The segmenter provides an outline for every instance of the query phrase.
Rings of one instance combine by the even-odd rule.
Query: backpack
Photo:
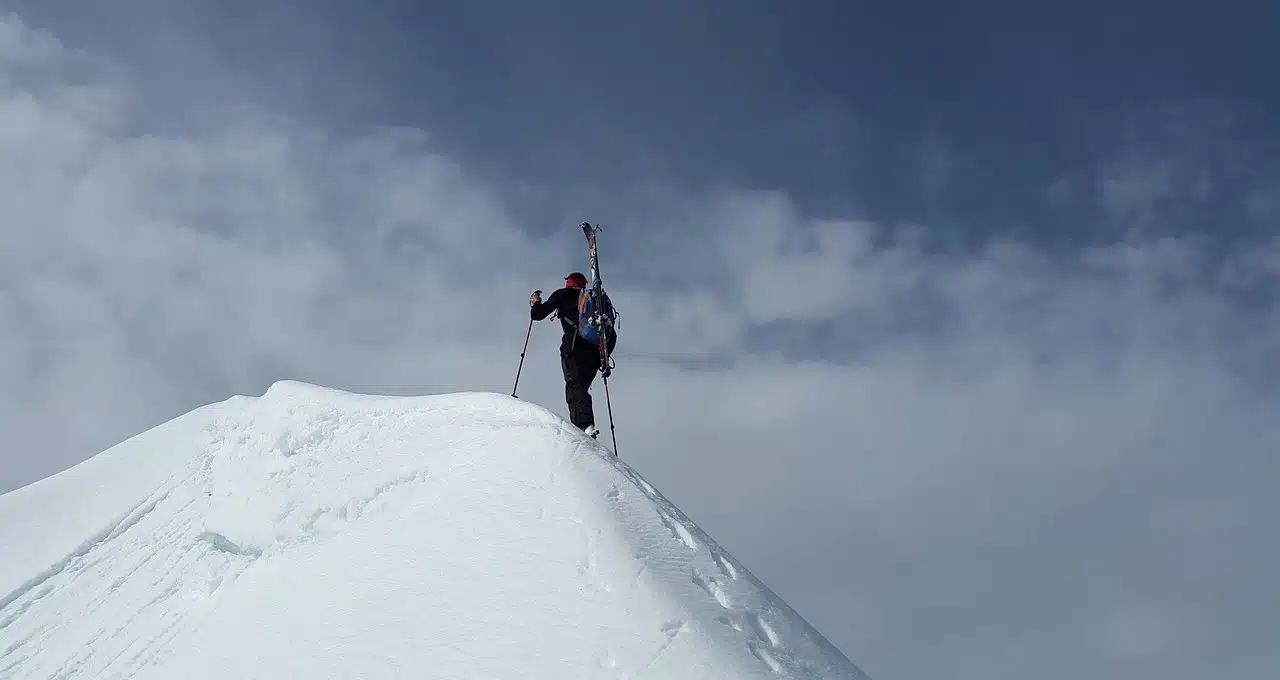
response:
[[[616,324],[618,315],[607,293],[601,288],[586,287],[580,291],[578,303],[578,317],[577,321],[578,335],[594,345],[599,346],[602,336],[608,338],[610,345],[616,342]]]

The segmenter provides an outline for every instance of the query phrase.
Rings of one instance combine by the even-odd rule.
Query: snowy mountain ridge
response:
[[[624,462],[544,408],[501,395],[470,393],[420,397],[363,396],[289,381],[274,384],[262,397],[237,397],[193,411],[132,438],[68,470],[0,497],[0,679],[161,678],[858,678],[867,676]]]

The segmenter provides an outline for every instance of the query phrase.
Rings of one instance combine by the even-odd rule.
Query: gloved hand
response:
[[[530,306],[532,307],[542,302],[541,297],[541,290],[535,290],[530,297]]]

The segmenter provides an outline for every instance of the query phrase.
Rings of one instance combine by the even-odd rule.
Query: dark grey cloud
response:
[[[19,8],[67,44],[10,18],[0,24],[0,154],[15,161],[0,167],[0,376],[0,490],[27,483],[196,406],[288,378],[388,394],[509,389],[525,328],[525,295],[584,265],[578,220],[601,219],[606,281],[624,316],[618,368],[611,386],[623,456],[874,677],[1258,677],[1276,666],[1279,555],[1266,522],[1277,513],[1277,275],[1275,131],[1260,115],[1273,101],[1232,99],[1256,82],[1248,68],[1213,86],[1192,56],[1175,51],[1166,77],[1034,152],[1021,146],[1050,127],[1030,101],[1062,91],[1078,112],[1145,72],[1138,58],[1084,94],[1047,80],[1028,92],[991,50],[962,58],[936,45],[920,56],[893,44],[906,18],[798,11],[769,33],[770,12],[748,2],[713,43],[714,3],[687,3],[672,14],[613,33],[586,28],[624,24],[625,13],[599,24],[515,10],[482,22],[483,2],[406,22],[408,5],[370,3],[364,11],[287,3],[204,5],[131,1],[111,13],[62,13],[55,4]],[[553,407],[563,403],[551,327],[535,328],[520,395]],[[849,53],[779,89],[773,88],[836,44],[783,29],[860,26]],[[1057,43],[1029,74],[1094,74],[1105,65]],[[947,16],[956,28],[982,28],[971,41],[1051,28],[1001,19]],[[1155,18],[1147,54],[1185,32],[1189,15],[1170,10]],[[796,187],[816,177],[832,182],[824,199]],[[733,68],[753,63],[763,75],[745,84]],[[1062,30],[1099,30],[1079,15]],[[1110,30],[1132,36],[1133,20],[1121,17]],[[1003,121],[978,115],[1001,101]],[[993,80],[958,86],[985,68]]]

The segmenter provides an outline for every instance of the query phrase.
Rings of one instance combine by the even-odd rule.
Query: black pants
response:
[[[577,348],[567,353],[562,353],[561,360],[565,384],[566,400],[571,421],[576,427],[583,429],[595,423],[591,397],[589,390],[594,379],[600,368],[600,357],[598,348],[584,342],[585,347]]]

